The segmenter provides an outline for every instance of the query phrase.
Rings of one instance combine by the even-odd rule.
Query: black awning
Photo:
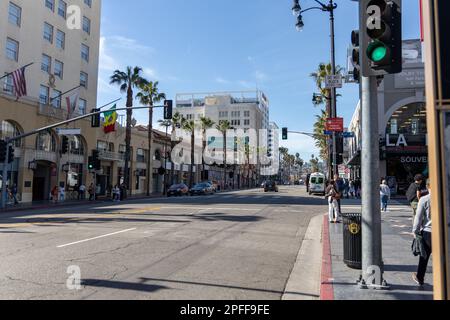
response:
[[[361,164],[361,152],[359,149],[347,163],[347,166],[360,166]]]

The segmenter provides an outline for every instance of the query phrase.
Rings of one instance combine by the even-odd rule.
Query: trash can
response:
[[[344,263],[349,267],[353,269],[362,270],[362,232],[361,234],[362,217],[361,213],[348,213],[342,215],[343,219],[343,236],[344,258]]]

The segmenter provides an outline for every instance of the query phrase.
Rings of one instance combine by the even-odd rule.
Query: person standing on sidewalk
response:
[[[17,195],[18,191],[17,186],[18,185],[14,184],[11,190],[11,192],[14,203],[15,206],[19,204],[18,200],[17,199]]]
[[[86,186],[82,183],[79,187],[78,201],[79,200],[85,200]]]
[[[406,194],[408,200],[413,210],[413,219],[415,218],[417,209],[418,208],[418,204],[421,197],[427,195],[428,193],[423,175],[419,174],[415,176],[414,181],[410,186]]]
[[[428,195],[422,196],[418,203],[417,212],[414,220],[414,224],[413,231],[416,241],[422,241],[422,245],[425,250],[426,256],[420,256],[419,264],[417,273],[413,273],[413,280],[418,284],[422,286],[424,285],[425,277],[428,265],[429,260],[432,253],[432,230],[431,207],[431,187],[430,180],[427,180],[426,186],[428,191]]]
[[[89,187],[88,191],[89,195],[89,201],[93,201],[94,199],[94,184],[92,183]]]
[[[340,197],[336,184],[334,180],[331,180],[326,190],[326,194],[328,202],[329,208],[329,222],[332,223],[338,223],[341,215],[341,212],[339,207],[338,200]]]
[[[339,213],[342,212],[341,207],[341,200],[344,194],[345,190],[345,183],[343,179],[342,180],[338,174],[335,174],[335,180],[334,178],[335,184],[335,188],[339,195],[336,200],[337,200],[339,209]],[[337,213],[336,214],[337,216]]]
[[[386,180],[383,180],[381,185],[380,186],[381,207],[382,212],[387,212],[388,202],[390,200],[391,194],[390,188],[388,185]]]
[[[58,187],[56,186],[54,186],[51,192],[52,200],[54,204],[57,204],[58,202]]]

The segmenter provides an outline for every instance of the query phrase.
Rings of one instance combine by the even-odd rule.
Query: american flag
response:
[[[18,99],[23,96],[27,96],[27,91],[25,75],[25,67],[23,67],[13,72],[12,75],[15,92],[15,93]]]

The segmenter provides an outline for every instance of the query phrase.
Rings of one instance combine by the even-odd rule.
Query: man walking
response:
[[[419,174],[415,176],[414,181],[410,186],[406,194],[408,200],[413,210],[413,219],[416,215],[419,201],[421,197],[427,195],[428,193],[423,175]]]
[[[17,195],[18,191],[17,186],[18,185],[14,184],[11,190],[12,197],[14,202],[14,205],[18,205],[19,203],[17,199]]]
[[[383,180],[381,185],[380,186],[381,207],[382,211],[387,212],[388,202],[390,200],[391,194],[390,188],[387,184],[387,180]]]
[[[428,265],[429,260],[432,253],[432,237],[431,200],[431,194],[430,196],[431,188],[430,182],[428,179],[426,186],[428,191],[428,195],[421,197],[418,203],[417,211],[415,216],[414,223],[413,231],[416,241],[421,241],[422,245],[425,250],[425,253],[422,253],[420,257],[417,273],[413,273],[413,280],[422,287],[424,285],[425,277]]]
[[[82,183],[79,187],[79,200],[85,200],[86,186]]]

